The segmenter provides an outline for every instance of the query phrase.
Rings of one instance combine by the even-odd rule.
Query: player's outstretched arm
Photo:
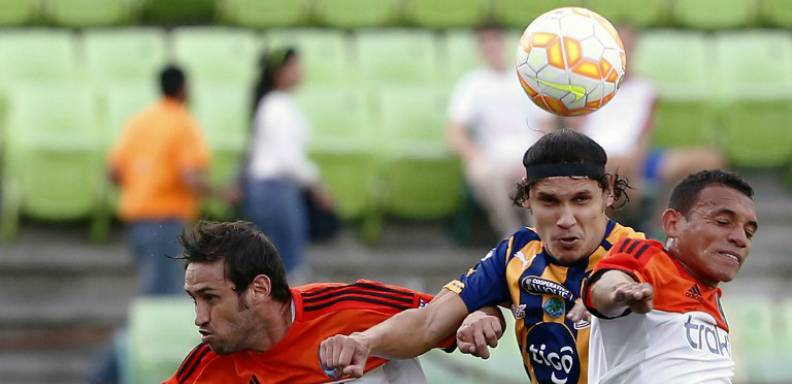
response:
[[[497,307],[485,307],[469,314],[464,320],[456,334],[456,340],[457,346],[460,352],[485,359],[490,357],[489,347],[496,348],[505,327],[505,321],[501,312]]]
[[[650,284],[636,282],[629,274],[616,270],[609,270],[603,274],[601,278],[594,283],[591,287],[591,306],[604,316],[612,317],[619,316],[628,308],[633,312],[640,313],[646,313],[651,311],[654,292],[653,288]]]
[[[360,378],[363,374],[367,358],[371,355],[389,359],[404,359],[417,357],[433,348],[456,331],[468,313],[467,307],[458,295],[444,289],[427,306],[404,311],[365,331],[344,335],[332,336],[321,343],[319,353],[322,366],[329,371]]]

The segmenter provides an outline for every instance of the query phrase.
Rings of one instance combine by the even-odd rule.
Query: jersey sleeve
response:
[[[483,307],[501,304],[510,300],[506,278],[506,262],[510,245],[513,238],[503,241],[495,248],[490,251],[477,265],[459,278],[447,284],[445,288],[459,295],[471,313]]]
[[[186,384],[195,382],[195,381],[203,370],[216,356],[211,350],[208,344],[204,343],[201,343],[192,350],[182,362],[175,373],[169,378],[162,383],[165,384]]]
[[[185,170],[206,170],[210,161],[210,151],[201,131],[196,121],[191,118],[187,118],[178,142],[178,149],[176,152],[178,157],[177,161],[181,168]]]
[[[632,238],[624,238],[613,246],[605,257],[597,265],[593,270],[590,276],[586,281],[583,291],[583,297],[584,303],[589,311],[597,317],[608,319],[609,317],[605,316],[597,311],[592,305],[590,292],[592,287],[606,272],[614,270],[623,272],[632,278],[635,282],[648,283],[654,285],[653,276],[647,268],[647,262],[653,255],[659,252],[663,249],[661,244],[657,241]],[[629,309],[622,314],[616,317],[621,317],[629,314]]]

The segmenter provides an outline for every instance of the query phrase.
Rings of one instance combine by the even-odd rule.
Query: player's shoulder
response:
[[[624,239],[646,239],[645,234],[630,227],[621,224],[613,220],[609,220],[606,230],[606,234],[604,239],[606,243],[614,245],[623,240]]]
[[[654,258],[667,256],[662,243],[656,240],[648,239],[641,237],[631,237],[625,236],[615,243],[608,253],[612,256],[623,255],[631,257],[637,260],[642,264],[646,264]]]
[[[530,227],[522,227],[514,233],[510,238],[509,241],[513,249],[518,249],[532,242],[541,242],[541,238],[534,228]]]
[[[427,301],[431,296],[421,294],[403,287],[383,283],[371,280],[361,279],[352,284],[338,283],[326,283],[312,284],[296,288],[300,294],[303,315],[306,320],[324,316],[328,314],[337,315],[340,310],[352,310],[399,311],[422,305],[420,300]]]
[[[207,365],[208,365],[220,356],[213,352],[207,343],[201,343],[192,349],[185,359],[182,361],[177,370],[169,380],[164,383],[175,384],[190,383],[194,381]]]

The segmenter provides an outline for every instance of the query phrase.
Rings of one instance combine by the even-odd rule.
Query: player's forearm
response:
[[[616,289],[620,286],[634,282],[627,274],[616,270],[612,270],[604,273],[600,279],[591,287],[591,305],[600,313],[605,316],[612,317],[622,314],[627,308],[626,304],[618,302],[614,293]]]
[[[478,153],[478,148],[466,135],[464,128],[461,124],[454,122],[449,122],[447,128],[446,127],[447,135],[446,133],[447,142],[451,149],[466,161],[472,160]]]

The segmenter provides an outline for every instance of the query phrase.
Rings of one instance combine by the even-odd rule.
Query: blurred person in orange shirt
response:
[[[322,184],[318,167],[307,157],[311,128],[310,124],[291,94],[302,82],[303,72],[298,52],[294,48],[284,47],[271,50],[262,56],[260,75],[253,94],[252,138],[243,172],[243,215],[269,236],[279,250],[287,272],[293,280],[305,280],[308,272],[303,262],[303,251],[309,240],[309,219],[304,191],[321,210],[329,212],[333,210],[334,203]]]
[[[607,169],[612,172],[617,171],[627,177],[634,188],[635,193],[631,197],[641,199],[662,193],[663,188],[672,185],[687,175],[703,170],[721,168],[725,166],[725,161],[722,156],[714,147],[695,147],[653,148],[651,142],[654,130],[654,122],[658,93],[654,83],[650,80],[635,74],[628,67],[624,81],[615,97],[609,103],[599,110],[583,117],[570,118],[565,121],[572,127],[592,138],[604,148],[608,155]],[[620,25],[618,31],[628,56],[633,54],[638,32],[634,27],[627,25]],[[654,209],[650,209],[646,212],[634,212],[652,217],[660,217],[654,213]],[[635,217],[641,222],[647,217]],[[660,223],[646,223],[653,227]],[[631,204],[632,208],[641,206],[636,204]]]
[[[516,228],[529,223],[527,211],[514,206],[508,197],[514,184],[525,175],[520,160],[526,147],[536,142],[542,135],[555,127],[555,116],[542,110],[527,98],[515,78],[514,65],[506,56],[504,30],[496,25],[485,25],[477,30],[478,49],[484,66],[465,74],[458,82],[450,99],[447,114],[446,136],[450,147],[463,161],[466,181],[470,187],[477,202],[487,213],[491,226],[498,236],[510,236]]]
[[[121,189],[119,216],[127,225],[127,235],[133,252],[138,278],[138,295],[178,295],[183,290],[183,272],[181,267],[170,259],[178,256],[180,252],[178,237],[186,223],[199,217],[200,196],[206,194],[217,194],[230,199],[230,195],[210,187],[204,176],[210,160],[210,154],[199,127],[187,109],[188,90],[185,72],[174,66],[167,66],[159,75],[162,99],[132,117],[128,122],[109,156],[109,176]],[[117,355],[112,351],[106,355],[93,379],[92,383],[113,383],[118,381]]]

